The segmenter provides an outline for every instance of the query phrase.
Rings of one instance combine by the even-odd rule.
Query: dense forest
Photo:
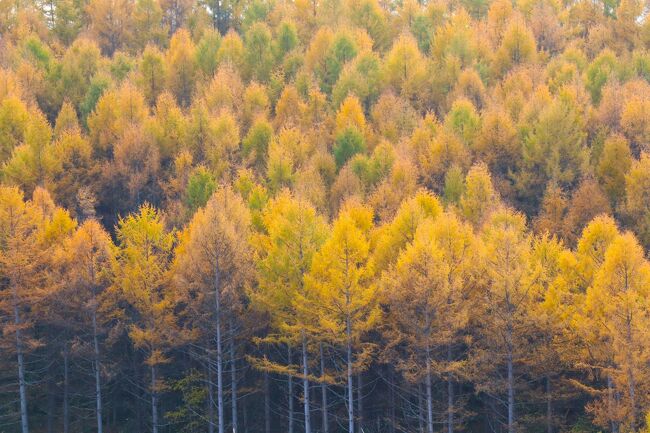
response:
[[[0,433],[87,433],[440,433],[638,433],[650,431],[650,23],[648,3],[637,0],[0,0]]]

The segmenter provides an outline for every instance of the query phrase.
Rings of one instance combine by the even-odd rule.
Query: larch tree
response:
[[[508,208],[494,212],[486,223],[482,233],[484,266],[482,270],[484,278],[480,303],[483,307],[482,314],[490,318],[479,325],[479,337],[473,348],[478,359],[479,369],[481,375],[479,389],[487,393],[489,397],[503,402],[505,412],[503,424],[509,433],[514,433],[519,429],[516,416],[518,379],[522,373],[518,370],[523,367],[524,355],[527,351],[526,336],[532,329],[529,314],[532,290],[536,277],[531,262],[531,237],[526,233],[525,217]]]
[[[4,335],[2,342],[3,349],[16,357],[18,390],[20,406],[20,426],[22,433],[29,433],[29,411],[27,391],[28,375],[26,356],[42,345],[33,332],[36,306],[47,292],[49,283],[47,269],[51,269],[45,232],[54,210],[54,206],[47,192],[41,189],[37,189],[32,200],[25,201],[19,188],[2,186],[0,190],[0,273],[3,281],[0,293],[0,311],[2,311]]]
[[[196,69],[195,56],[194,58],[195,47],[186,29],[180,29],[171,37],[169,49],[166,54],[165,62],[168,67],[166,74],[167,86],[177,99],[179,105],[185,107],[189,106],[191,101],[191,96],[195,86]]]
[[[610,351],[612,364],[602,366],[608,373],[618,397],[616,402],[609,400],[610,393],[605,393],[604,401],[594,404],[592,408],[600,425],[612,427],[612,422],[619,431],[637,431],[641,424],[642,414],[640,407],[647,407],[647,388],[650,378],[646,367],[650,359],[650,347],[648,336],[650,325],[650,306],[648,292],[650,285],[650,265],[644,256],[643,250],[632,233],[627,232],[614,239],[606,251],[602,265],[595,276],[593,284],[587,290],[585,302],[585,319],[590,320],[598,330],[599,340],[593,341],[604,345],[594,350]]]
[[[23,142],[27,127],[29,123],[30,115],[26,105],[22,100],[15,96],[5,96],[0,103],[0,141],[2,144],[0,148],[0,161],[3,163],[10,158],[14,149]]]
[[[149,204],[142,205],[138,212],[120,220],[117,229],[118,249],[113,286],[116,298],[124,300],[124,312],[120,315],[128,319],[128,333],[135,347],[146,350],[146,363],[150,371],[150,396],[153,433],[158,433],[160,428],[159,413],[159,395],[164,383],[158,375],[159,366],[169,361],[165,354],[172,344],[180,342],[179,333],[175,317],[172,313],[173,299],[168,292],[167,281],[167,274],[171,259],[174,237],[165,228],[164,222],[158,211]]]
[[[143,52],[141,61],[138,68],[138,73],[136,81],[150,106],[154,105],[158,97],[165,87],[166,75],[166,66],[163,54],[154,46],[148,45]]]
[[[76,316],[82,309],[79,302],[79,298],[70,293],[61,259],[64,244],[67,243],[76,228],[76,223],[65,210],[56,207],[53,201],[45,190],[37,189],[32,200],[41,210],[40,214],[42,227],[41,242],[41,247],[48,258],[48,265],[50,269],[45,280],[44,286],[40,289],[39,302],[31,308],[31,314],[40,317],[47,329],[42,338],[47,340],[53,357],[58,358],[57,353],[62,354],[63,368],[62,394],[63,406],[63,433],[70,432],[72,389],[70,385],[72,350],[74,339],[73,335],[80,330]],[[53,364],[48,369],[49,380],[47,392],[50,394],[47,408],[48,426],[52,426],[54,420],[53,395],[53,386],[58,378]]]
[[[377,287],[374,278],[375,270],[371,259],[369,237],[372,226],[372,211],[366,207],[348,203],[334,222],[330,235],[313,259],[312,266],[307,278],[308,286],[316,293],[318,314],[319,332],[323,337],[344,350],[348,427],[348,433],[354,433],[355,424],[353,375],[367,368],[374,345],[364,340],[364,335],[377,323],[381,316],[381,311],[378,304]]]
[[[98,433],[102,433],[104,427],[102,389],[102,341],[107,334],[107,322],[110,317],[107,313],[110,308],[107,304],[106,294],[112,283],[112,270],[115,264],[115,248],[109,235],[95,219],[89,219],[82,224],[64,244],[58,258],[62,269],[64,279],[68,282],[64,290],[69,301],[73,300],[80,310],[73,313],[80,320],[79,327],[90,328],[90,342],[92,357],[96,424]]]
[[[327,234],[327,224],[310,203],[301,197],[295,197],[285,190],[269,203],[263,215],[264,232],[257,240],[260,256],[258,263],[258,289],[253,294],[253,301],[270,315],[274,332],[266,338],[268,342],[286,343],[289,353],[292,347],[299,346],[301,351],[300,373],[296,374],[290,355],[286,366],[270,365],[271,371],[283,372],[288,375],[290,394],[289,432],[293,432],[292,393],[292,377],[296,375],[301,376],[303,387],[304,415],[306,433],[311,431],[311,413],[309,383],[311,375],[309,369],[309,345],[315,334],[314,324],[317,320],[314,314],[315,293],[312,286],[306,286],[305,275],[309,270],[316,254],[323,243]]]
[[[402,203],[393,220],[377,228],[373,241],[373,259],[377,269],[387,269],[396,262],[401,251],[414,240],[417,229],[427,219],[434,219],[442,213],[442,207],[437,197],[425,190],[421,190],[412,198]]]
[[[446,425],[446,432],[454,432],[455,416],[454,386],[462,363],[458,356],[469,321],[475,281],[473,264],[477,262],[475,239],[471,226],[463,223],[453,214],[443,214],[437,218],[425,220],[418,229],[413,240],[401,253],[395,266],[384,278],[385,299],[390,311],[388,316],[389,328],[388,335],[394,344],[404,345],[408,353],[400,362],[399,367],[410,381],[424,382],[426,399],[426,418],[427,432],[432,433],[435,425],[441,422]],[[433,384],[435,377],[440,377],[447,382],[447,400],[444,421],[435,419],[433,396]]]
[[[426,89],[427,63],[426,59],[419,50],[416,40],[408,34],[404,34],[395,41],[391,49],[387,54],[383,67],[383,74],[387,83],[399,94],[412,101],[422,103],[426,101],[425,95]]]
[[[32,192],[37,186],[44,187],[51,179],[58,169],[58,162],[55,157],[51,140],[52,136],[52,130],[45,117],[42,113],[37,111],[32,113],[25,131],[24,142],[14,149],[13,155],[2,168],[3,174],[10,182],[19,186],[25,191]]]
[[[22,193],[16,188],[3,187],[0,191],[2,215],[1,223],[2,237],[2,273],[8,283],[4,288],[1,306],[8,317],[14,317],[11,326],[15,339],[12,345],[17,357],[20,404],[20,423],[22,433],[29,433],[26,380],[25,375],[25,333],[28,323],[23,315],[25,299],[23,282],[18,279],[20,274],[11,276],[10,272],[15,272],[29,265],[32,257],[23,257],[32,250],[24,248],[33,238],[33,233],[36,229],[33,219],[23,199]],[[17,254],[20,250],[23,254]],[[16,259],[20,260],[17,264]]]
[[[624,208],[625,212],[630,218],[633,229],[643,245],[650,245],[650,213],[648,209],[650,185],[650,154],[644,152],[639,160],[633,161],[632,165],[625,177],[625,204]]]
[[[216,400],[218,433],[225,433],[224,397],[225,333],[227,323],[235,318],[243,307],[245,289],[250,284],[253,273],[253,254],[250,246],[251,226],[250,213],[240,196],[236,195],[230,188],[221,187],[214,193],[205,206],[197,211],[181,237],[180,243],[177,248],[173,268],[176,287],[180,293],[179,303],[185,304],[190,325],[208,342],[213,342],[216,346],[213,351],[210,343],[207,348],[209,369],[216,363],[217,396]],[[235,393],[231,396],[232,414],[232,432],[238,431],[237,420],[237,397]],[[213,404],[212,382],[209,374],[208,383],[209,406]],[[214,430],[214,419],[209,416],[209,432]],[[230,370],[235,371],[235,359],[230,359]],[[236,336],[231,332],[230,338],[232,347]],[[216,352],[216,360],[211,360],[212,352]],[[236,380],[232,388],[236,392]]]
[[[532,265],[536,270],[538,276],[531,290],[531,316],[538,336],[531,341],[531,360],[532,380],[538,380],[541,388],[537,400],[545,402],[545,409],[543,417],[547,433],[556,432],[561,416],[555,405],[569,394],[567,383],[570,380],[561,373],[566,367],[566,360],[570,355],[572,344],[576,343],[565,331],[569,327],[573,308],[573,300],[570,290],[574,288],[570,277],[565,278],[570,272],[574,256],[557,238],[545,232],[534,239],[532,246]]]

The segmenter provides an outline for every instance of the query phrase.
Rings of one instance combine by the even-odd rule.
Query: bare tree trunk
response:
[[[421,433],[425,432],[424,431],[423,417],[422,392],[422,387],[420,383],[419,382],[417,390],[418,410],[418,431]]]
[[[96,311],[93,311],[92,319],[93,327],[94,362],[95,386],[96,413],[97,431],[99,433],[103,433],[102,410],[101,381],[101,370],[97,323]]]
[[[447,381],[447,433],[453,433],[454,429],[454,389],[453,382],[451,374],[448,374]],[[451,364],[453,357],[451,345],[448,345],[447,350],[447,360],[448,364]]]
[[[515,433],[515,415],[514,411],[515,399],[513,361],[513,350],[514,346],[513,339],[513,332],[512,317],[514,306],[511,304],[509,292],[506,292],[507,313],[508,315],[506,327],[507,371],[507,421],[508,433]]]
[[[359,431],[361,432],[363,429],[362,425],[363,423],[363,389],[362,374],[359,372],[357,375],[357,414]]]
[[[135,408],[137,423],[137,432],[142,433],[144,429],[144,409],[143,407],[146,396],[143,389],[139,384],[140,376],[136,362],[136,354],[131,351],[131,368],[133,372],[134,381],[132,385],[133,387],[132,392],[135,397]]]
[[[155,365],[151,365],[151,395],[152,417],[152,433],[158,433],[158,399],[156,385],[156,370]]]
[[[553,419],[552,404],[551,381],[548,374],[545,379],[546,384],[545,388],[546,396],[546,412],[547,433],[553,433]]]
[[[302,333],[302,359],[303,381],[304,414],[305,424],[305,433],[311,433],[310,406],[309,384],[308,375],[308,361],[307,344],[306,337],[304,331]]]
[[[23,354],[23,345],[21,333],[21,321],[18,303],[17,299],[17,295],[14,287],[14,320],[16,328],[15,336],[16,340],[16,347],[18,367],[19,390],[20,398],[21,427],[22,433],[29,433],[28,422],[28,414],[26,389],[25,370]]]
[[[231,377],[231,396],[232,400],[231,405],[232,431],[233,433],[237,433],[238,420],[237,413],[237,380],[236,369],[235,346],[235,338],[234,340],[235,332],[233,322],[231,317],[230,322],[230,328],[231,332],[229,349],[230,349]]]
[[[512,352],[510,348],[508,348],[507,361],[507,385],[508,395],[507,399],[508,403],[508,433],[515,433],[514,418],[514,385],[513,362],[513,357]]]
[[[271,430],[270,425],[270,396],[269,377],[268,372],[264,370],[264,403],[265,425],[265,433],[270,433]]]
[[[426,385],[426,393],[427,415],[427,433],[433,433],[433,403],[432,388],[431,367],[430,350],[427,344],[426,353]]]
[[[207,402],[208,422],[208,433],[214,433],[214,388],[213,384],[211,358],[208,351],[207,373],[207,382],[208,398]]]
[[[320,345],[320,358],[321,380],[322,408],[322,429],[323,433],[328,433],[329,429],[327,393],[327,384],[322,380],[325,375],[325,363],[322,342]]]
[[[294,399],[293,382],[293,378],[291,374],[288,377],[288,433],[294,433]],[[289,344],[287,348],[288,350],[288,364],[291,364],[292,360],[292,354],[291,347]]]
[[[63,401],[63,433],[69,433],[69,417],[70,413],[69,408],[69,353],[67,345],[65,343],[63,355],[64,357],[64,362]]]
[[[221,308],[220,285],[220,272],[219,265],[216,263],[215,270],[215,293],[216,309],[215,313],[216,317],[216,335],[217,357],[217,401],[218,423],[218,433],[224,433],[225,429],[224,421],[223,388],[223,361],[222,344],[221,321]]]
[[[395,393],[394,384],[395,380],[394,371],[390,369],[390,430],[389,428],[390,433],[395,433],[396,429],[396,407]]]
[[[346,356],[347,360],[347,383],[348,413],[348,429],[349,433],[354,433],[354,416],[353,393],[353,382],[352,359],[351,325],[350,321],[350,317],[348,315],[346,322],[347,348],[347,352]]]
[[[608,413],[611,417],[614,409],[614,386],[611,374],[608,373],[607,379],[608,393]],[[611,420],[611,433],[618,433],[619,429],[618,424],[615,420]]]
[[[633,346],[632,325],[632,319],[631,314],[628,313],[626,319],[627,361],[627,366],[628,388],[631,410],[632,410],[631,417],[632,417],[631,422],[632,431],[636,431],[638,422],[638,414],[636,398],[636,380],[633,369],[634,361],[634,356],[631,350]]]

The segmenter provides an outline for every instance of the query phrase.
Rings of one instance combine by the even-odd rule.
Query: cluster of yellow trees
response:
[[[216,370],[206,386],[217,410],[206,421],[225,431],[225,366],[236,362],[234,339],[250,338],[255,347],[246,358],[257,370],[287,377],[289,395],[295,395],[293,380],[301,383],[302,422],[308,432],[315,411],[328,424],[328,404],[311,407],[309,388],[320,387],[327,402],[327,387],[343,388],[347,411],[348,431],[354,431],[360,415],[355,413],[356,395],[357,381],[379,363],[389,363],[406,382],[422,388],[422,421],[428,433],[441,423],[451,432],[471,423],[473,407],[454,391],[471,384],[474,391],[501,404],[508,432],[524,426],[531,392],[548,405],[532,425],[547,424],[552,431],[563,419],[554,406],[570,400],[583,401],[595,424],[616,431],[641,431],[650,403],[648,398],[650,350],[650,265],[633,233],[620,231],[612,218],[601,215],[588,224],[573,251],[548,234],[533,236],[527,229],[524,217],[498,201],[484,165],[471,168],[459,206],[443,206],[434,195],[423,190],[404,202],[391,220],[376,226],[371,207],[348,201],[330,225],[308,201],[285,190],[272,198],[255,222],[243,198],[228,187],[219,188],[180,233],[168,231],[159,212],[146,204],[138,212],[120,220],[116,230],[116,245],[95,218],[78,224],[40,188],[27,202],[16,187],[0,187],[0,226],[4,283],[2,310],[5,318],[3,346],[16,356],[23,430],[28,426],[29,406],[25,359],[49,345],[60,345],[67,365],[74,349],[89,355],[94,373],[97,429],[102,432],[103,363],[112,364],[113,345],[125,332],[147,367],[153,430],[159,432],[159,399],[168,389],[159,371],[169,369],[181,347],[199,347]],[[270,347],[288,350],[288,356],[271,356]],[[288,423],[298,423],[297,415],[291,406]],[[237,423],[236,397],[230,401],[234,408],[231,422]]]
[[[285,432],[586,432],[637,433],[650,429],[650,69],[650,23],[647,4],[636,0],[490,0],[295,0],[64,0],[0,2],[0,431],[15,432]]]

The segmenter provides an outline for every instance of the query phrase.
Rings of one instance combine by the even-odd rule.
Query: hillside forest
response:
[[[0,0],[0,433],[650,433],[650,24],[648,3],[637,0]]]

